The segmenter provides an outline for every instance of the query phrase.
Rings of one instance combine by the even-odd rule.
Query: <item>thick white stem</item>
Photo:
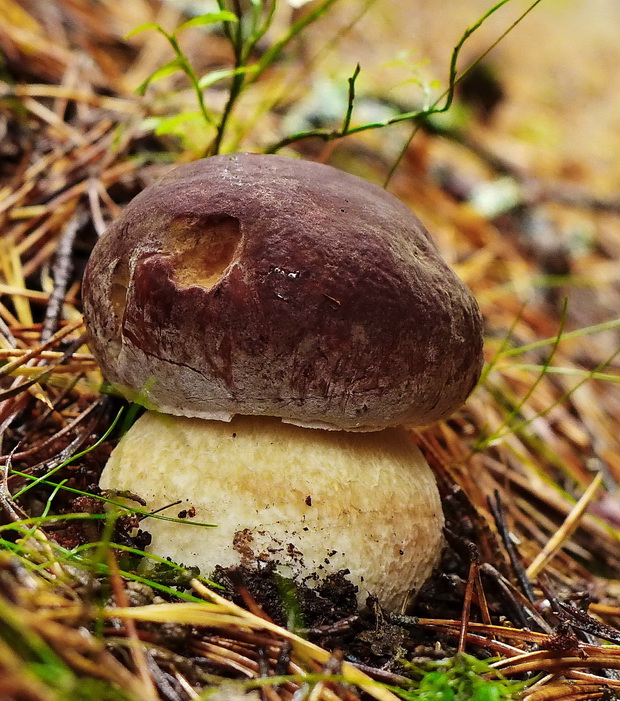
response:
[[[271,418],[236,416],[231,423],[175,417],[149,412],[140,418],[115,449],[101,478],[102,489],[129,490],[143,497],[152,511],[178,501],[183,503],[163,513],[175,517],[182,511],[193,514],[181,524],[152,519],[141,524],[153,537],[151,552],[187,565],[197,565],[206,577],[217,566],[251,565],[274,560],[282,573],[302,580],[348,569],[350,579],[359,589],[360,604],[372,592],[388,610],[399,611],[412,591],[420,587],[436,563],[441,549],[443,519],[437,488],[430,468],[404,428],[390,429],[372,433],[353,433],[299,428]],[[217,524],[216,529],[192,525],[192,521]]]

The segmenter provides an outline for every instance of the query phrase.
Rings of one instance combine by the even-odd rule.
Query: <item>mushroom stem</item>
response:
[[[216,566],[255,566],[272,560],[282,574],[310,584],[332,573],[348,569],[350,581],[358,587],[358,601],[362,605],[371,592],[386,609],[399,612],[432,571],[441,550],[443,517],[436,484],[429,466],[404,427],[369,433],[355,433],[300,428],[269,417],[237,416],[229,423],[146,412],[115,448],[100,480],[103,489],[128,490],[143,497],[152,511],[181,500],[171,517],[182,511],[191,515],[184,524],[153,519],[144,525],[152,536],[151,553],[188,565],[196,565],[207,577]],[[192,521],[217,524],[217,528],[207,529],[190,525]]]

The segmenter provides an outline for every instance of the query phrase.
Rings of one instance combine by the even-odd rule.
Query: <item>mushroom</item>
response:
[[[95,246],[84,276],[84,313],[92,349],[106,378],[128,398],[150,408],[120,441],[102,475],[100,486],[140,493],[154,510],[181,499],[196,520],[218,524],[209,530],[163,521],[152,521],[152,552],[200,567],[206,575],[217,565],[256,564],[269,559],[294,578],[314,578],[347,568],[363,602],[369,591],[388,609],[398,610],[429,575],[441,550],[442,513],[433,474],[403,425],[424,425],[448,416],[464,402],[479,378],[482,362],[482,322],[473,295],[443,261],[424,227],[404,203],[377,186],[326,165],[272,155],[226,154],[180,166],[136,197]]]

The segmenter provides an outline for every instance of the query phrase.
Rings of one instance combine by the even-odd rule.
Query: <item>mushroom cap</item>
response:
[[[275,418],[236,416],[231,423],[174,417],[147,411],[127,432],[113,452],[103,472],[100,484],[103,489],[125,490],[143,497],[150,512],[175,503],[160,515],[175,517],[181,510],[193,514],[181,523],[149,518],[140,525],[152,534],[151,553],[188,566],[198,566],[207,577],[217,565],[257,567],[260,562],[273,561],[281,573],[309,583],[346,568],[349,580],[357,586],[360,606],[372,592],[387,609],[397,612],[430,575],[441,552],[443,516],[438,491],[432,471],[404,427],[397,427],[374,433],[310,430],[284,424]],[[215,529],[196,526],[191,522],[215,524]]]
[[[448,416],[462,404],[478,380],[482,364],[482,321],[474,296],[443,261],[423,225],[403,203],[380,187],[329,166],[275,155],[227,154],[181,165],[137,196],[95,246],[86,270],[83,289],[84,311],[92,349],[107,379],[129,398],[165,413],[229,421],[234,414],[270,415],[303,426],[356,430],[376,430],[404,423],[423,425]]]

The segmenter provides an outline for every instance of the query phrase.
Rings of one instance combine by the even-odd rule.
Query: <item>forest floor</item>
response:
[[[581,699],[620,698],[620,199],[620,112],[617,31],[620,10],[614,0],[539,3],[501,39],[532,3],[507,1],[464,43],[457,65],[460,74],[471,63],[448,112],[418,114],[447,90],[451,50],[494,4],[482,0],[402,3],[395,0],[323,0],[297,8],[281,0],[267,30],[244,58],[245,71],[215,75],[236,65],[231,37],[220,26],[190,26],[180,35],[183,54],[167,74],[157,73],[143,98],[134,90],[175,55],[169,41],[152,27],[128,39],[127,34],[147,22],[171,30],[214,5],[205,2],[0,0],[0,454],[0,700],[125,699],[326,699]],[[325,162],[387,186],[425,222],[446,259],[477,297],[485,322],[485,366],[481,381],[464,407],[448,420],[412,433],[437,476],[446,516],[446,544],[440,566],[405,615],[387,614],[374,604],[359,612],[347,583],[337,578],[319,592],[296,591],[301,617],[291,626],[291,610],[273,573],[221,575],[217,591],[194,571],[163,562],[154,568],[142,552],[148,521],[138,509],[120,513],[96,484],[118,436],[108,430],[123,401],[101,392],[102,378],[84,338],[79,285],[92,245],[133,196],[173,166],[208,154],[216,140],[220,151],[274,151]],[[183,65],[204,79],[201,93],[218,129],[206,126]],[[378,125],[338,138],[352,104],[351,127]],[[227,119],[225,106],[238,75],[242,88]],[[350,79],[360,62],[353,101]]]

